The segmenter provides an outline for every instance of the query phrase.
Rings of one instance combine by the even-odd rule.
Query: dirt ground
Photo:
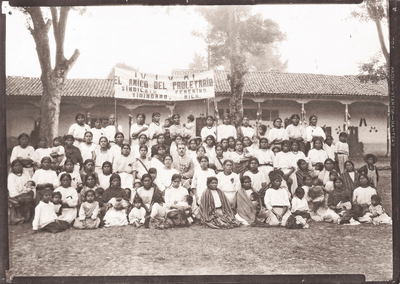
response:
[[[310,228],[302,230],[288,230],[284,228],[259,228],[241,227],[229,230],[216,230],[197,225],[187,228],[178,228],[161,231],[130,227],[106,228],[89,231],[71,229],[55,235],[47,233],[32,234],[31,224],[11,226],[9,231],[10,245],[10,269],[8,273],[9,280],[16,276],[69,276],[166,275],[277,274],[365,274],[367,281],[392,280],[392,226],[385,225],[377,226],[366,224],[355,226],[320,223],[310,223]],[[392,212],[390,178],[390,170],[382,170],[378,192],[382,197],[382,203],[390,216]]]

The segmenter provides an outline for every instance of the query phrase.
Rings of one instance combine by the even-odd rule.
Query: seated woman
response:
[[[232,159],[234,163],[233,168],[233,172],[241,176],[243,175],[245,171],[247,171],[249,159],[251,158],[251,154],[250,153],[247,149],[243,147],[243,142],[239,140],[238,139],[235,143],[235,151],[230,154],[230,158]]]
[[[235,218],[240,222],[245,225],[256,226],[267,226],[267,224],[263,223],[266,217],[265,212],[265,208],[261,208],[261,204],[260,200],[255,201],[257,202],[252,201],[252,194],[256,193],[253,189],[251,185],[252,181],[249,176],[242,176],[241,181],[242,187],[235,195],[233,202],[233,209],[236,213]],[[261,214],[262,211],[265,214]]]
[[[166,214],[167,212],[166,219],[164,224],[164,228],[179,227],[186,227],[190,225],[189,218],[191,218],[190,214],[192,206],[186,204],[182,204],[182,199],[183,201],[188,194],[187,189],[181,186],[181,176],[178,174],[174,174],[171,179],[172,185],[165,190],[165,196]]]
[[[240,226],[240,223],[235,219],[234,214],[231,208],[230,203],[225,195],[222,191],[218,189],[218,179],[215,177],[209,177],[207,180],[207,189],[203,193],[200,200],[200,214],[202,223],[212,228],[231,228]]]
[[[359,174],[356,170],[355,172],[354,164],[353,162],[348,160],[348,161],[345,162],[345,171],[342,175],[341,173],[341,178],[342,178],[346,189],[350,192],[352,198],[353,193],[354,189],[358,187],[359,186],[358,182],[359,176]]]
[[[164,146],[166,150],[165,153],[168,154],[169,154],[169,147],[166,143],[165,136],[165,134],[159,134],[157,137],[157,143],[152,145],[151,148],[151,157],[153,157],[158,154],[158,148],[161,144],[162,145]]]
[[[355,189],[353,193],[352,202],[354,205],[357,204],[362,208],[362,217],[358,218],[359,223],[360,222],[371,222],[371,220],[369,216],[369,207],[371,204],[371,198],[372,196],[377,194],[376,189],[372,187],[369,180],[367,175],[361,173],[359,177],[359,187]]]
[[[225,160],[224,165],[224,171],[217,174],[216,176],[218,180],[219,188],[219,190],[223,192],[227,198],[229,203],[232,204],[234,197],[236,193],[241,187],[239,175],[235,173],[232,171],[233,165],[233,164],[232,160]]]
[[[74,221],[77,215],[77,211],[78,199],[79,199],[77,191],[71,185],[71,176],[67,173],[62,174],[60,178],[61,186],[55,189],[54,192],[60,192],[62,197],[62,214],[58,218],[58,220],[67,221],[70,225]]]
[[[31,217],[31,214],[34,208],[35,204],[33,197],[34,197],[35,187],[33,181],[30,181],[30,176],[28,171],[23,171],[23,166],[21,160],[15,159],[11,164],[11,171],[8,177],[7,181],[9,201],[9,224],[15,224],[29,221]]]
[[[154,186],[151,178],[150,174],[144,174],[141,179],[143,186],[137,189],[136,193],[135,198],[140,198],[142,205],[146,211],[146,220],[145,224],[146,228],[153,228],[158,226],[163,223],[165,217],[166,211],[166,206],[164,201],[163,194],[158,188]]]
[[[282,179],[279,174],[271,177],[272,187],[268,189],[265,194],[264,200],[266,207],[269,212],[269,215],[266,221],[270,226],[280,226],[284,227],[288,218],[291,214],[290,209],[290,203],[289,196],[286,190],[281,187]]]
[[[314,177],[318,177],[320,171],[317,168],[317,164],[320,163],[324,164],[325,160],[329,158],[325,150],[322,149],[323,144],[322,140],[316,138],[313,143],[314,148],[309,151],[307,156],[310,161],[311,166],[309,170],[312,170],[312,176]]]
[[[33,147],[28,145],[29,143],[29,135],[25,133],[23,133],[18,136],[18,141],[19,145],[14,147],[11,154],[10,160],[11,164],[14,160],[18,159],[21,162],[23,167],[23,171],[28,173],[30,177],[32,177],[34,172],[33,166],[33,162],[32,157],[35,151]]]
[[[123,194],[125,189],[121,188],[121,177],[116,173],[115,173],[111,175],[110,180],[110,187],[105,190],[103,196],[102,195],[102,200],[106,203],[108,203],[111,199],[116,197],[119,193]]]
[[[308,169],[308,165],[305,159],[299,159],[297,162],[297,166],[298,168],[296,172],[296,175],[298,187],[302,187],[304,185],[303,182],[304,177],[310,175],[310,173]]]

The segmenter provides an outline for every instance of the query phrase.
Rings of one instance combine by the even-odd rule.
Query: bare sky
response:
[[[68,22],[65,45],[65,54],[68,59],[77,47],[81,53],[77,62],[70,72],[67,78],[106,78],[110,70],[116,63],[121,62],[137,67],[144,72],[163,74],[170,74],[171,70],[177,68],[186,68],[191,61],[195,52],[206,56],[206,44],[202,39],[191,35],[191,31],[205,29],[206,21],[194,12],[194,8],[169,7],[168,14],[166,7],[115,6],[111,7],[88,7],[88,13],[82,16],[70,11]],[[315,73],[333,75],[357,75],[359,62],[367,61],[380,50],[376,29],[373,23],[361,23],[357,20],[349,18],[351,10],[357,5],[263,5],[253,8],[279,24],[282,32],[286,33],[287,38],[280,46],[280,53],[283,59],[287,59],[289,63],[286,72],[305,73]],[[6,75],[40,77],[40,69],[34,41],[25,26],[25,20],[21,13],[11,10],[12,15],[7,14],[6,59]],[[52,29],[49,34],[53,54],[54,52]],[[387,39],[389,32],[385,30]],[[3,3],[4,8],[9,4]]]

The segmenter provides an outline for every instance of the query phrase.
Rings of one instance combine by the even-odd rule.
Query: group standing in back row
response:
[[[390,217],[382,209],[370,208],[381,204],[377,201],[378,171],[374,165],[377,159],[374,154],[365,155],[366,165],[356,171],[352,162],[348,160],[349,149],[345,132],[340,133],[338,142],[333,145],[332,136],[327,136],[321,127],[317,126],[317,117],[311,115],[307,129],[299,124],[300,118],[296,113],[290,117],[291,124],[284,129],[280,118],[274,119],[274,126],[266,136],[266,125],[260,125],[257,133],[249,124],[249,120],[246,116],[238,129],[231,125],[230,116],[224,115],[222,124],[215,127],[213,116],[208,116],[200,137],[195,136],[194,116],[189,115],[186,124],[181,124],[179,115],[175,114],[161,125],[159,113],[153,113],[151,124],[145,125],[145,114],[137,114],[137,121],[130,129],[132,144],[126,144],[122,128],[116,123],[114,115],[110,115],[108,127],[102,129],[102,122],[97,120],[93,129],[86,125],[84,114],[77,114],[66,136],[54,138],[52,147],[47,147],[48,141],[40,138],[38,150],[29,145],[29,136],[23,133],[18,137],[19,145],[14,148],[11,154],[11,169],[8,182],[11,224],[30,220],[34,214],[33,226],[34,230],[46,228],[54,232],[66,229],[71,223],[76,229],[128,225],[163,228],[177,226],[187,226],[194,222],[200,222],[214,228],[224,227],[228,228],[241,225],[306,227],[309,220],[345,223],[368,222],[389,223]],[[55,208],[50,218],[51,206]]]

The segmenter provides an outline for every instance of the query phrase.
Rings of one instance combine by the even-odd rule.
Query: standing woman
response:
[[[115,141],[114,145],[111,146],[110,150],[112,158],[112,164],[116,158],[121,155],[122,149],[122,147],[124,143],[124,134],[121,132],[117,132],[114,137]]]
[[[354,162],[347,160],[344,165],[346,170],[345,171],[345,172],[341,174],[341,178],[343,179],[344,187],[348,190],[351,195],[351,199],[352,198],[354,189],[355,189],[360,186],[358,182],[359,178],[359,174],[354,168]]]
[[[300,119],[300,118],[298,114],[293,114],[290,118],[291,124],[286,127],[286,135],[291,143],[293,143],[293,141],[297,141],[300,151],[304,152],[305,153],[305,142],[307,138],[305,129],[300,123],[299,125]]]
[[[215,177],[209,177],[207,180],[207,189],[203,193],[200,200],[200,214],[202,223],[212,228],[218,229],[221,228],[230,228],[239,227],[240,223],[235,219],[234,214],[231,208],[231,204],[226,196],[218,187],[218,179]],[[239,188],[240,186],[240,180],[239,182]]]
[[[98,175],[102,173],[103,172],[102,168],[104,163],[106,161],[111,163],[113,159],[112,158],[112,154],[110,150],[109,151],[109,146],[108,139],[104,136],[103,136],[98,140],[99,146],[94,152],[95,167],[95,171]]]
[[[54,192],[60,192],[62,197],[62,214],[58,218],[58,220],[67,221],[70,225],[77,216],[77,207],[79,198],[76,190],[71,185],[71,176],[67,173],[63,173],[60,178],[61,186],[55,189]]]
[[[214,120],[213,116],[207,116],[206,121],[206,126],[204,126],[201,130],[201,131],[200,135],[203,142],[206,142],[207,137],[211,135],[212,136],[214,137],[214,142],[216,138],[216,128],[214,125]]]
[[[236,193],[240,188],[241,186],[240,182],[239,175],[233,172],[233,161],[231,160],[225,160],[224,163],[224,171],[217,174],[217,178],[220,189],[226,196],[230,204],[233,202],[234,197]]]
[[[268,140],[270,143],[270,147],[279,147],[280,150],[281,148],[281,143],[282,141],[287,139],[286,136],[286,130],[283,126],[282,128],[282,120],[281,118],[277,118],[273,121],[273,125],[274,127],[269,131]]]
[[[172,139],[173,140],[175,140],[177,136],[182,136],[183,138],[184,130],[183,126],[180,123],[180,115],[178,114],[174,114],[172,117],[172,124],[169,128],[170,136]]]
[[[90,129],[89,125],[85,124],[85,118],[84,114],[80,113],[78,113],[75,118],[76,122],[77,123],[72,124],[70,128],[69,129],[68,134],[73,136],[75,140],[74,142],[74,146],[79,147],[82,142],[83,142],[84,138],[85,132],[90,131]]]
[[[326,139],[326,135],[324,131],[321,127],[317,126],[317,122],[318,120],[317,116],[313,115],[311,115],[309,119],[309,125],[306,129],[306,140],[307,138],[306,150],[305,154],[307,155],[309,151],[313,148],[313,143],[316,139],[320,140],[323,145],[323,141]]]
[[[11,164],[13,161],[18,159],[21,163],[23,167],[23,172],[24,172],[28,173],[30,177],[32,177],[34,172],[33,167],[33,162],[32,157],[35,151],[35,150],[32,146],[28,145],[29,141],[29,135],[25,133],[23,133],[18,136],[18,139],[19,145],[14,147],[11,154],[10,160]]]
[[[29,173],[23,171],[23,166],[21,160],[15,159],[11,164],[11,171],[8,176],[7,181],[8,194],[9,206],[9,224],[14,224],[27,221],[31,218],[31,212],[33,211],[35,203],[33,198],[34,196],[34,187],[33,190],[27,186],[26,187],[27,182],[31,179]]]
[[[102,127],[102,120],[99,118],[97,118],[95,122],[95,127],[90,130],[92,132],[93,136],[93,143],[97,144],[98,146],[100,138],[106,135],[106,131],[105,128]]]
[[[136,164],[134,160],[134,158],[131,154],[131,149],[129,144],[124,144],[121,151],[121,155],[114,159],[113,167],[114,173],[116,173],[120,176],[120,180],[122,188],[128,188],[132,190],[133,188],[133,183],[135,178],[136,172]]]
[[[138,122],[132,125],[130,130],[132,139],[132,146],[134,145],[138,145],[139,143],[139,135],[143,133],[146,134],[146,138],[148,135],[148,127],[145,123],[145,118],[146,118],[145,114],[141,113],[138,113],[136,117],[137,121]]]
[[[152,115],[152,121],[149,126],[148,130],[148,134],[149,144],[150,150],[153,145],[157,144],[158,140],[157,141],[158,136],[164,133],[164,131],[160,121],[161,114],[158,112],[154,112]]]
[[[88,159],[94,159],[94,151],[98,148],[96,144],[92,142],[93,138],[93,134],[89,131],[86,131],[84,135],[84,143],[81,143],[78,148],[80,149],[83,161],[85,161]]]

